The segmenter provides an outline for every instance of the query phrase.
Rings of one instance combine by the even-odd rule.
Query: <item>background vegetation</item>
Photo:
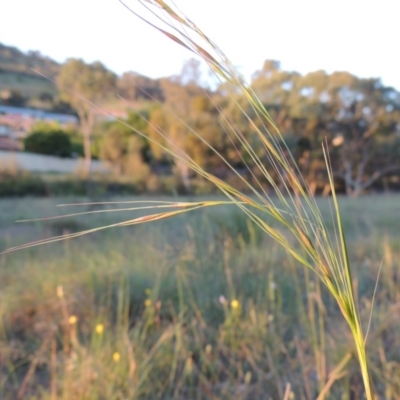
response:
[[[189,126],[196,131],[250,181],[263,178],[253,167],[248,168],[249,159],[237,138],[227,135],[228,125],[237,128],[249,142],[268,169],[270,163],[249,120],[244,116],[243,111],[253,118],[254,112],[243,97],[227,84],[206,88],[202,79],[202,66],[197,60],[188,60],[180,75],[154,80],[129,71],[119,78],[100,63],[86,64],[80,60],[70,59],[62,66],[37,53],[25,54],[3,45],[0,49],[0,88],[5,95],[16,88],[6,74],[31,74],[29,79],[39,79],[28,67],[32,66],[56,81],[57,85],[45,80],[53,88],[38,96],[27,91],[18,93],[23,101],[19,105],[42,101],[42,107],[52,110],[68,109],[79,116],[79,126],[74,130],[66,128],[67,133],[73,136],[74,148],[68,152],[70,156],[85,154],[87,176],[91,157],[99,158],[113,165],[114,179],[130,177],[134,180],[146,178],[149,174],[156,176],[164,175],[177,177],[187,192],[193,192],[194,177],[188,169],[149,140],[144,140],[124,124],[144,132],[152,139],[169,147],[177,145],[209,172],[234,183],[235,176],[213,152],[189,130]],[[252,88],[270,113],[307,182],[316,194],[328,194],[329,188],[321,146],[322,141],[327,140],[338,190],[356,197],[366,191],[398,190],[400,183],[400,93],[394,88],[384,86],[378,78],[359,78],[345,71],[328,74],[323,71],[316,71],[303,75],[296,72],[282,70],[278,61],[268,60],[254,73],[251,83]],[[121,117],[123,123],[104,119],[107,115],[98,108],[71,94],[69,90],[117,114],[123,110],[127,113],[127,118]],[[3,103],[13,102],[13,97],[3,96]],[[49,145],[43,144],[42,153],[47,154]],[[267,121],[258,121],[254,123],[270,126]],[[1,83],[3,78],[8,82],[8,86]],[[241,111],[237,104],[244,106]]]

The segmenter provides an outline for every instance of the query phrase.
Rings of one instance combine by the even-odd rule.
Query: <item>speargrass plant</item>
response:
[[[257,226],[274,239],[295,259],[317,275],[320,281],[328,290],[336,301],[351,331],[368,400],[374,400],[365,345],[367,337],[363,330],[354,292],[344,230],[330,166],[327,144],[322,144],[332,193],[332,216],[335,227],[335,235],[330,235],[312,193],[290,153],[281,134],[259,99],[218,46],[196,25],[177,8],[162,0],[137,0],[132,8],[120,0],[122,4],[138,17],[169,38],[204,60],[220,80],[226,82],[244,94],[252,109],[251,117],[237,101],[236,103],[261,142],[273,171],[266,168],[246,137],[233,122],[225,117],[224,123],[226,134],[240,143],[242,152],[244,150],[274,190],[271,196],[253,174],[254,186],[246,181],[223,156],[189,126],[188,130],[219,156],[247,187],[251,195],[245,194],[202,168],[165,135],[163,131],[158,131],[165,145],[151,138],[147,139],[155,142],[167,152],[201,176],[211,182],[227,197],[227,201],[162,202],[115,210],[114,211],[152,210],[156,212],[123,222],[34,242],[7,250],[12,251],[22,248],[76,237],[107,228],[132,225],[169,218],[197,209],[229,204],[239,207]],[[267,222],[272,218],[280,224],[272,226]],[[273,174],[279,178],[280,185],[277,184]],[[90,213],[106,212],[104,210],[97,210]],[[131,127],[140,135],[145,135]]]

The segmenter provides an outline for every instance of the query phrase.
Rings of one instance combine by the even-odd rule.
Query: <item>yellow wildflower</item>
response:
[[[236,309],[240,307],[240,305],[239,301],[235,299],[236,300],[232,300],[231,303],[231,307],[234,309]]]
[[[251,383],[252,375],[253,374],[249,371],[247,371],[244,378],[245,384],[248,385]]]
[[[62,298],[64,297],[64,293],[63,288],[60,284],[58,287],[57,285],[57,297],[61,299]]]
[[[78,319],[77,318],[75,315],[71,315],[68,320],[68,322],[70,325],[74,325],[76,324]]]
[[[149,307],[153,304],[152,303],[151,299],[146,299],[144,303],[145,307]]]
[[[102,324],[97,324],[95,328],[96,333],[100,335],[103,333],[104,329],[104,325]]]
[[[116,361],[116,363],[120,361],[120,353],[118,352],[114,352],[113,355],[113,359],[115,363]]]

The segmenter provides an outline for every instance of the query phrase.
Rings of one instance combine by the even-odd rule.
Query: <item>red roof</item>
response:
[[[22,146],[21,143],[11,138],[7,137],[0,137],[0,150],[16,151],[20,151],[22,150]]]

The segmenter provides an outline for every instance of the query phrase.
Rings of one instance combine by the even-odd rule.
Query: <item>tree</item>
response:
[[[329,113],[331,117],[328,122],[328,127],[331,134],[331,141],[333,149],[333,165],[335,174],[344,180],[347,194],[354,197],[359,195],[386,174],[400,170],[399,134],[400,132],[398,123],[400,116],[400,95],[392,88],[383,87],[379,79],[362,79],[354,78],[351,84],[340,87],[331,94],[332,101],[328,104],[330,108]]]
[[[24,139],[24,147],[25,151],[40,154],[57,156],[62,157],[70,157],[73,149],[69,134],[56,126],[42,127],[39,126],[28,135]]]
[[[149,136],[154,140],[169,148],[174,152],[178,152],[183,158],[185,155],[190,132],[185,123],[190,112],[190,105],[191,97],[188,88],[184,85],[180,83],[180,77],[173,77],[171,78],[165,78],[161,80],[161,86],[164,94],[165,102],[163,107],[155,107],[152,111],[150,115]],[[181,160],[174,157],[171,158],[163,149],[153,143],[150,143],[151,150],[156,159],[161,160],[171,160],[175,165],[175,170],[181,178],[186,190],[190,192],[189,167]]]
[[[78,114],[80,125],[80,129],[83,135],[85,163],[85,167],[84,172],[87,178],[90,173],[91,161],[91,136],[95,121],[95,108],[92,104],[98,104],[108,97],[112,95],[116,84],[116,75],[107,69],[104,65],[99,62],[95,62],[91,64],[86,64],[83,60],[77,59],[69,59],[62,67],[57,78],[57,84],[61,93],[61,98],[71,104]]]
[[[266,61],[262,69],[253,75],[252,87],[266,107],[283,136],[309,186],[315,190],[324,190],[328,185],[325,162],[321,145],[327,138],[329,145],[330,157],[335,176],[342,179],[347,193],[352,196],[357,196],[386,174],[399,170],[399,140],[400,94],[392,88],[385,87],[376,79],[361,79],[347,72],[336,72],[330,75],[323,71],[312,72],[304,75],[282,71],[278,62]]]
[[[110,162],[118,177],[122,177],[129,178],[130,182],[146,187],[147,181],[151,174],[150,166],[143,160],[143,143],[137,135],[131,133],[124,132],[124,129],[121,129],[121,125],[114,124],[105,135],[100,145],[100,157],[102,160]]]
[[[25,106],[26,100],[19,90],[8,90],[7,89],[0,92],[0,103],[7,105],[21,107]]]
[[[123,132],[114,126],[106,133],[100,145],[100,159],[110,162],[113,167],[116,171],[117,175],[121,175],[124,171],[124,158],[127,152],[127,139]]]
[[[125,100],[131,101],[142,100],[153,100],[163,101],[163,93],[160,84],[159,80],[154,80],[150,78],[146,77],[134,72],[130,71],[131,72],[125,72],[117,82],[118,94]]]
[[[156,107],[151,111],[148,131],[150,138],[179,155],[181,157],[170,157],[167,151],[152,142],[149,143],[153,157],[160,161],[169,161],[174,164],[174,171],[180,177],[187,193],[191,190],[190,178],[193,173],[184,160],[189,158],[199,165],[207,168],[216,167],[220,159],[215,154],[198,136],[200,136],[211,145],[219,150],[221,149],[223,131],[218,119],[218,113],[210,99],[211,93],[195,84],[197,73],[192,70],[197,68],[197,63],[188,67],[191,72],[185,69],[183,75],[174,79],[163,79],[163,85],[166,101],[163,107]],[[186,81],[184,85],[181,80]]]

